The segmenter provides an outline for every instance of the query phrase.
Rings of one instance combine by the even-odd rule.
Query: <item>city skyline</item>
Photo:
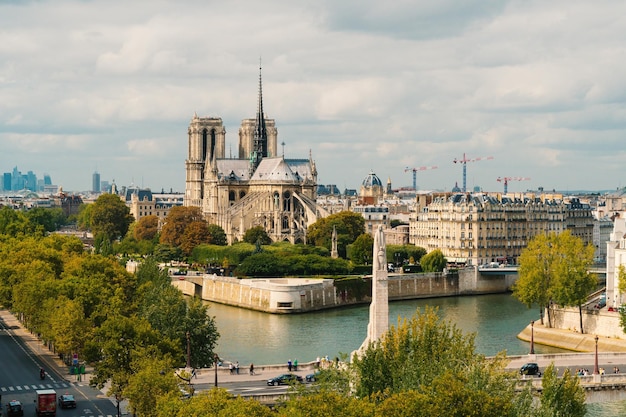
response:
[[[311,154],[317,166],[319,184],[336,184],[340,190],[358,188],[371,169],[385,182],[389,177],[395,188],[412,186],[412,173],[405,169],[437,165],[437,169],[416,172],[418,189],[449,191],[463,182],[462,158],[481,160],[467,163],[467,190],[503,191],[499,177],[530,178],[508,183],[510,193],[541,188],[548,190],[612,190],[623,187],[626,95],[622,78],[626,5],[616,1],[521,2],[515,1],[424,2],[417,1],[388,4],[376,2],[238,2],[223,4],[161,0],[144,2],[6,1],[0,5],[0,59],[0,149],[5,173],[15,167],[52,175],[55,184],[70,192],[92,189],[92,174],[98,171],[104,181],[184,192],[188,124],[194,115],[223,118],[226,129],[226,154],[236,155],[240,120],[255,117],[259,60],[262,64],[265,115],[277,121],[279,152],[290,158]]]

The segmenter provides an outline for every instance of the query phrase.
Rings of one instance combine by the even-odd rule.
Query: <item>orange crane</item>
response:
[[[462,191],[466,193],[466,163],[469,162],[473,162],[483,160],[489,160],[493,159],[493,156],[481,157],[476,158],[468,159],[464,153],[462,159],[456,159],[456,158],[452,161],[455,163],[462,163],[463,165],[463,187]]]
[[[432,169],[436,169],[439,167],[435,166],[421,166],[423,167],[412,168],[406,167],[404,171],[405,172],[412,171],[413,188],[416,192],[417,191],[416,180],[416,172],[419,171],[423,171]]]
[[[511,181],[524,181],[529,180],[532,178],[524,177],[498,177],[497,180],[499,182],[503,182],[504,184],[504,194],[506,194],[508,190],[508,182]]]

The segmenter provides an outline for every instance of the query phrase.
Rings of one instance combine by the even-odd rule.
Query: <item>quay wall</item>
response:
[[[333,279],[293,278],[241,279],[210,274],[198,274],[172,280],[172,284],[181,290],[184,294],[199,296],[203,300],[272,313],[299,313],[371,302],[371,277],[362,277],[362,281],[356,280],[347,285]],[[401,300],[479,294],[500,293],[509,291],[517,275],[504,274],[496,275],[483,275],[474,267],[448,273],[392,274],[388,275],[388,296],[390,301]]]

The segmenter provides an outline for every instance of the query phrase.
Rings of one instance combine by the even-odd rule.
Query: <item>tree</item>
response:
[[[165,220],[165,223],[161,231],[160,240],[160,244],[167,244],[171,246],[179,247],[181,243],[181,239],[188,225],[196,221],[204,221],[200,207],[175,206],[171,208]]]
[[[140,358],[131,365],[137,370],[129,378],[125,393],[133,414],[139,417],[155,417],[158,415],[157,406],[157,400],[161,397],[173,393],[179,393],[178,379],[171,370],[174,367],[172,361],[166,358],[154,358],[149,356]]]
[[[577,306],[579,311],[579,323],[581,333],[584,333],[583,322],[582,305],[586,302],[589,295],[595,289],[598,284],[598,280],[593,274],[589,273],[589,268],[592,264],[595,251],[593,245],[585,245],[581,239],[573,236],[568,231],[560,235],[557,240],[558,246],[558,250],[552,269],[555,276],[552,293],[554,301],[558,304],[568,306]]]
[[[257,241],[259,241],[261,245],[268,245],[272,243],[270,238],[265,230],[262,226],[256,226],[251,228],[246,231],[243,238],[243,242],[246,242],[252,244],[256,244]]]
[[[226,234],[222,227],[218,225],[214,224],[208,224],[208,230],[209,238],[207,243],[215,245],[219,245],[222,246],[227,244]]]
[[[358,237],[365,232],[365,220],[360,214],[348,211],[343,211],[318,220],[310,226],[307,231],[307,242],[316,246],[323,246],[330,250],[331,248],[331,239],[334,227],[336,229],[337,235],[337,244],[339,255],[345,258],[347,245],[354,242]]]
[[[116,240],[126,235],[129,227],[133,220],[130,210],[122,200],[116,194],[101,194],[93,204],[91,211],[91,228],[94,236],[102,234],[110,241]]]
[[[435,376],[442,374],[447,369],[454,370],[467,369],[482,358],[474,353],[474,334],[465,335],[454,325],[440,320],[435,309],[428,308],[423,312],[418,310],[412,318],[399,321],[378,341],[371,343],[363,353],[353,357],[352,364],[356,380],[354,387],[357,396],[364,397],[380,392],[396,393],[404,390],[415,389],[423,384],[430,384]]]
[[[145,216],[139,219],[135,226],[133,230],[133,234],[134,238],[138,241],[145,240],[151,240],[155,238],[158,234],[158,230],[159,220],[157,216],[153,215],[148,215],[150,216]]]
[[[26,216],[32,224],[42,226],[45,232],[52,232],[57,230],[66,223],[66,219],[61,208],[47,208],[35,207],[26,212]]]
[[[157,417],[186,417],[190,416],[199,417],[275,417],[276,415],[271,409],[255,400],[244,399],[242,396],[234,396],[224,389],[220,388],[215,388],[205,391],[186,400],[181,400],[180,396],[172,395],[160,397],[157,403]]]
[[[581,332],[582,330],[582,311],[580,307],[589,293],[596,285],[587,271],[593,260],[593,248],[584,246],[580,239],[571,235],[568,230],[558,235],[554,233],[546,235],[539,235],[532,239],[519,257],[519,277],[513,288],[513,295],[530,308],[535,303],[539,305],[541,321],[543,325],[543,312],[553,300],[565,305],[578,305],[581,319]],[[548,307],[548,326],[551,326],[550,310]]]
[[[540,411],[542,416],[559,417],[583,417],[586,415],[585,394],[584,388],[580,386],[579,379],[575,375],[571,375],[570,371],[567,367],[560,379],[552,362],[545,370],[542,380],[542,390]]]
[[[465,335],[454,325],[439,319],[435,309],[428,308],[423,312],[418,311],[411,319],[400,321],[378,340],[373,342],[364,350],[354,356],[349,368],[354,377],[352,387],[357,398],[372,398],[379,403],[375,415],[410,416],[450,415],[455,416],[480,415],[510,415],[522,397],[518,397],[515,390],[516,380],[504,371],[506,356],[502,353],[487,361],[484,356],[476,353],[473,334]],[[530,410],[526,409],[522,415],[527,415]]]
[[[420,263],[424,272],[442,272],[447,265],[447,261],[440,249],[435,249],[421,258]]]
[[[111,316],[96,330],[94,340],[97,348],[92,351],[98,352],[94,362],[94,372],[89,384],[102,390],[106,383],[109,387],[107,394],[116,398],[118,408],[122,400],[127,398],[131,377],[138,372],[137,363],[141,363],[144,359],[149,358],[155,361],[160,360],[167,360],[167,357],[179,357],[180,352],[175,344],[155,331],[145,319],[135,317]]]
[[[513,295],[530,309],[535,303],[539,304],[541,323],[544,324],[544,308],[548,306],[551,298],[552,275],[551,266],[554,256],[553,251],[555,248],[556,234],[552,234],[546,235],[542,234],[534,237],[520,255],[519,260],[518,279],[513,287]],[[548,311],[548,321],[550,324],[550,316]]]
[[[358,264],[368,264],[372,262],[372,257],[374,240],[372,236],[368,233],[364,233],[359,236],[350,246],[349,257],[353,263]]]
[[[198,221],[193,221],[187,225],[180,239],[180,243],[179,245],[181,249],[186,255],[190,255],[195,247],[203,243],[209,243],[211,236],[210,238],[207,221],[202,220],[196,220]]]
[[[79,207],[77,217],[77,224],[79,229],[84,230],[91,230],[91,219],[93,207],[93,204],[81,204]]]
[[[31,234],[35,229],[26,216],[22,213],[7,206],[5,206],[0,209],[0,234],[4,234],[14,236],[21,234]]]
[[[192,368],[203,368],[208,367],[214,363],[214,350],[216,346],[219,335],[214,317],[209,316],[208,311],[208,305],[204,304],[201,299],[197,297],[193,297],[188,300],[184,327],[189,335],[189,339],[191,355],[190,360]]]
[[[375,416],[375,405],[366,399],[360,399],[334,391],[326,390],[321,391],[308,395],[296,395],[292,396],[277,410],[280,417],[325,417],[329,416],[338,417],[371,417]]]

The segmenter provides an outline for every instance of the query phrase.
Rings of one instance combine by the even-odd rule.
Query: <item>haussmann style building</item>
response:
[[[575,198],[565,200],[562,196],[529,194],[516,197],[478,193],[442,193],[419,197],[415,215],[410,219],[409,242],[430,251],[440,249],[449,262],[468,265],[480,265],[496,262],[503,264],[517,264],[517,259],[530,240],[538,234],[553,233],[559,234],[567,229],[572,235],[581,238],[585,244],[591,244],[593,240],[593,225],[594,221],[591,207]]]

